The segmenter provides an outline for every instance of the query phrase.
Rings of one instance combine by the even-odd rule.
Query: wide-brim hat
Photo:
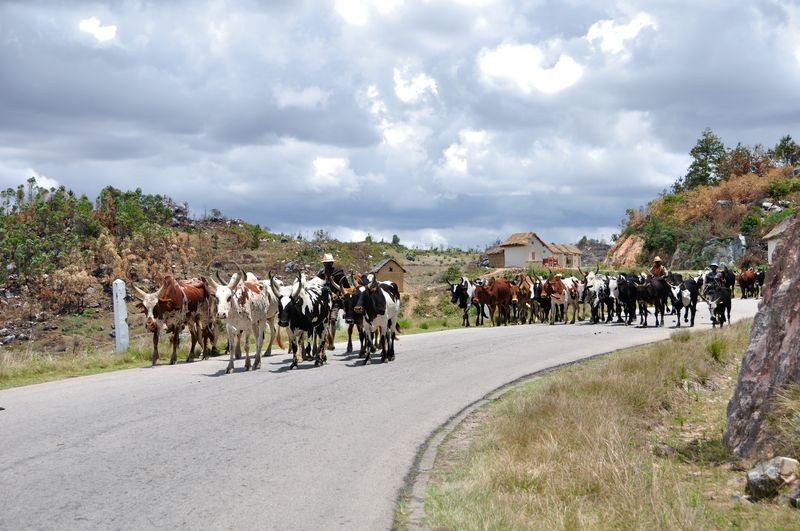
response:
[[[661,257],[657,256],[654,259],[655,262],[660,262],[662,261]]]
[[[718,263],[716,262],[711,262],[709,265],[709,267],[718,267]]]
[[[334,261],[334,259],[331,253],[325,253],[323,256],[322,263],[329,263],[327,262],[333,263]]]

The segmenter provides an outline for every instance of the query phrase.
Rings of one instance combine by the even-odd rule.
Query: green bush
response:
[[[759,230],[761,222],[759,216],[752,213],[748,213],[742,220],[740,225],[740,229],[743,234],[754,234]]]
[[[800,191],[800,179],[794,178],[792,179],[781,179],[773,181],[769,183],[769,192],[771,197],[775,199],[780,199],[794,192]]]
[[[452,265],[447,268],[447,270],[443,273],[441,278],[443,282],[454,283],[459,279],[460,279],[461,273],[460,269],[456,265]]]

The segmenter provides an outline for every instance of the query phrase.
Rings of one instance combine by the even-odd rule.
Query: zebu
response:
[[[270,328],[270,338],[267,352],[271,352],[271,347],[276,335],[275,321],[277,314],[277,301],[268,291],[268,286],[258,281],[248,280],[245,272],[239,266],[239,273],[234,273],[227,284],[217,283],[213,278],[203,279],[210,283],[212,292],[216,298],[218,319],[225,322],[230,351],[229,363],[226,369],[226,375],[234,371],[235,344],[241,334],[252,333],[255,339],[256,349],[253,365],[251,365],[249,340],[245,340],[245,371],[256,370],[261,367],[261,353],[266,327]]]
[[[279,303],[279,326],[287,328],[290,341],[290,349],[294,355],[290,369],[295,368],[302,360],[314,360],[316,367],[327,362],[326,345],[329,341],[330,331],[327,327],[331,312],[331,291],[325,281],[316,277],[308,280],[302,271],[291,287],[283,287],[270,272],[271,288]]]
[[[397,285],[392,282],[379,282],[370,275],[367,282],[358,288],[358,293],[354,309],[355,313],[363,316],[364,322],[364,330],[367,337],[367,344],[373,346],[381,345],[381,361],[393,361],[395,357],[394,344],[398,327],[398,319],[400,312],[400,297]],[[362,352],[365,358],[364,365],[370,362],[370,348],[362,347]]]
[[[140,306],[145,312],[145,328],[153,334],[153,349],[152,362],[154,366],[159,358],[158,345],[162,324],[171,335],[172,351],[169,364],[175,364],[177,360],[177,350],[180,340],[180,332],[188,326],[191,338],[191,348],[186,361],[190,362],[194,360],[196,346],[202,336],[202,359],[207,359],[211,353],[208,347],[209,340],[213,351],[215,341],[213,323],[211,294],[203,281],[195,279],[185,280],[176,280],[169,274],[162,279],[159,290],[154,293],[147,293],[134,285],[134,295],[140,302]]]

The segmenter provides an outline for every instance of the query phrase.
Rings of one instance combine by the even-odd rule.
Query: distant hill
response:
[[[702,268],[713,259],[728,264],[733,263],[738,267],[766,263],[766,247],[761,238],[784,218],[794,213],[800,197],[800,181],[791,167],[770,168],[763,176],[752,173],[732,176],[715,184],[701,185],[689,190],[663,194],[639,210],[629,209],[622,232],[608,252],[605,263],[609,265],[630,267],[650,263],[656,255],[660,255],[668,267],[682,269]]]
[[[670,268],[689,269],[703,267],[711,260],[738,266],[766,263],[766,247],[761,238],[784,218],[793,214],[800,199],[800,146],[787,134],[770,150],[759,144],[751,147],[739,144],[732,148],[726,148],[719,137],[706,128],[689,154],[692,161],[685,175],[678,178],[670,191],[666,191],[643,208],[627,210],[621,233],[608,253],[605,263],[609,265],[631,267],[648,263],[658,254]]]

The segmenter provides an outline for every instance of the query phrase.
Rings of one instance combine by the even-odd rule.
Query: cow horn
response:
[[[148,294],[145,292],[140,288],[134,284],[135,285],[132,285],[134,291],[134,295],[135,297],[140,299],[141,300]]]
[[[247,275],[243,268],[242,267],[238,262],[232,260],[231,262],[237,267],[241,275],[242,282],[246,279]]]
[[[222,279],[220,275],[219,270],[215,270],[214,273],[218,280],[220,285],[226,285],[227,283]]]
[[[270,288],[273,294],[277,299],[281,299],[280,292],[275,283],[275,278],[273,273],[270,269],[268,276],[268,277],[270,281]]]
[[[335,279],[333,275],[331,275],[330,280],[331,285],[333,286],[336,291],[340,293],[343,291],[340,285],[336,283]]]

